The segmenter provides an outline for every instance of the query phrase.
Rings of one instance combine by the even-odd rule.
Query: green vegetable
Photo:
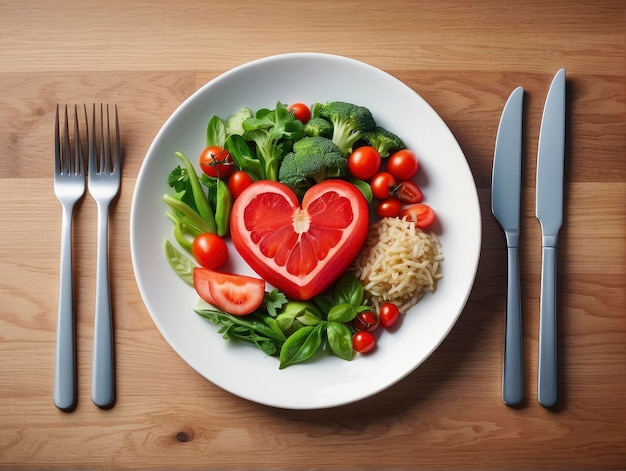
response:
[[[226,182],[221,179],[216,179],[216,193],[215,218],[217,229],[217,234],[222,237],[228,234],[230,226],[230,217],[234,199]]]
[[[322,323],[315,326],[306,326],[298,330],[293,334],[287,338],[280,351],[280,363],[279,368],[282,369],[293,364],[302,362],[312,357],[314,353],[318,350],[322,343],[323,338],[322,334],[326,327],[326,323]]]
[[[332,138],[333,131],[333,127],[331,123],[327,120],[323,118],[319,117],[312,117],[304,126],[304,132],[306,136],[315,137],[320,137]]]
[[[211,323],[220,327],[218,332],[221,333],[224,339],[237,339],[254,345],[268,355],[277,355],[280,351],[286,339],[281,330],[277,327],[275,319],[267,315],[260,313],[255,313],[244,316],[235,316],[216,309],[212,306],[200,300],[193,310]]]
[[[185,168],[189,187],[193,196],[193,200],[195,208],[200,215],[207,223],[211,229],[209,232],[215,233],[217,229],[216,226],[213,210],[202,187],[201,183],[193,166],[187,157],[180,152],[175,152],[175,155],[182,161]]]
[[[377,126],[374,130],[363,133],[362,138],[365,141],[371,146],[375,148],[383,158],[387,157],[393,153],[406,147],[402,139],[395,134],[381,127]]]
[[[212,116],[207,125],[206,136],[206,146],[218,146],[223,148],[226,137],[226,128],[225,124],[222,119],[217,116]]]
[[[272,291],[265,293],[264,300],[264,304],[267,311],[270,316],[275,318],[278,315],[277,310],[287,303],[287,299],[285,295],[281,291],[277,289],[273,289]]]
[[[280,167],[279,176],[279,181],[285,184],[301,196],[313,185],[329,178],[345,176],[347,172],[347,159],[330,139],[323,137],[305,137],[293,144],[293,151],[286,155]]]
[[[167,260],[174,272],[186,283],[190,286],[194,287],[193,275],[193,271],[196,266],[192,260],[174,247],[172,243],[167,239],[164,247]]]
[[[333,132],[332,141],[346,154],[350,153],[355,142],[359,140],[363,133],[374,130],[376,126],[375,121],[369,109],[365,107],[349,103],[338,101],[326,103],[319,111],[320,116],[331,122],[333,126]]]
[[[280,164],[283,158],[292,148],[293,143],[304,136],[303,124],[289,112],[286,105],[278,102],[274,110],[261,109],[256,112],[255,117],[246,119],[243,123],[244,132],[243,137],[246,141],[252,141],[256,146],[256,157],[261,163],[263,173],[259,179],[277,180]]]
[[[258,159],[253,151],[246,141],[241,135],[233,134],[228,136],[225,142],[225,148],[230,154],[236,167],[248,173],[253,180],[256,181],[264,179],[265,172],[262,162]]]
[[[361,192],[365,198],[368,203],[371,203],[373,199],[373,193],[371,185],[366,181],[355,178],[350,178],[350,182],[356,186]]]
[[[324,321],[323,315],[315,305],[309,302],[301,301],[288,301],[282,308],[280,312],[276,317],[279,326],[284,333],[288,335],[305,326],[312,326],[320,324]]]
[[[244,107],[234,113],[227,118],[225,124],[225,130],[226,136],[235,135],[244,135],[243,123],[246,119],[254,117],[252,111],[248,107]]]
[[[354,352],[352,344],[352,336],[349,328],[344,323],[338,322],[328,322],[327,324],[326,331],[329,345],[333,353],[340,358],[349,361],[353,358]]]

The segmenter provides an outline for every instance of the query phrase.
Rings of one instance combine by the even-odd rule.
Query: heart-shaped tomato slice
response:
[[[325,290],[349,267],[364,243],[368,232],[369,216],[367,202],[359,190],[351,183],[333,179],[317,184],[307,191],[300,205],[297,197],[288,186],[272,181],[258,181],[246,188],[235,201],[231,216],[231,236],[236,249],[257,274],[290,297],[303,300],[309,299]]]

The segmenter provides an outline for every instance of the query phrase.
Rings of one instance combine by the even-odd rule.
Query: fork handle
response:
[[[58,316],[57,324],[55,365],[53,398],[56,406],[60,409],[66,411],[72,410],[76,403],[76,367],[75,344],[75,331],[73,297],[72,250],[72,207],[63,206],[61,237],[61,249]]]
[[[98,212],[97,268],[96,275],[96,296],[94,330],[93,362],[92,367],[92,400],[98,407],[108,407],[113,404],[115,397],[114,362],[113,330],[110,292],[108,258],[108,207],[104,205],[98,205]]]

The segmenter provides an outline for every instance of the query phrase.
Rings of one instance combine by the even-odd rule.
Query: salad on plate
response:
[[[315,360],[318,355],[329,353],[349,362],[358,354],[375,354],[377,340],[385,330],[398,328],[398,320],[428,292],[435,292],[438,279],[443,278],[441,244],[433,227],[437,216],[414,178],[420,170],[418,157],[393,130],[379,126],[369,108],[350,102],[332,100],[327,102],[282,104],[279,100],[274,107],[255,110],[245,106],[226,117],[211,116],[206,126],[205,146],[200,155],[188,156],[178,151],[166,182],[170,191],[163,196],[173,228],[165,243],[165,255],[172,270],[196,292],[198,299],[193,311],[215,326],[225,340],[258,347],[265,355],[278,358],[278,369]],[[240,256],[258,276],[228,271],[227,261],[235,255]]]

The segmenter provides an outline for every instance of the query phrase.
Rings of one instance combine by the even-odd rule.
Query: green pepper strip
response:
[[[194,201],[198,210],[198,212],[207,223],[210,229],[208,232],[216,233],[217,229],[213,210],[202,187],[194,167],[186,156],[180,152],[175,152],[175,154],[183,163],[188,173],[189,181],[191,185]]]
[[[216,206],[215,219],[217,227],[217,234],[222,237],[229,233],[230,218],[233,202],[233,198],[227,184],[223,180],[219,179],[217,180],[216,201]]]

